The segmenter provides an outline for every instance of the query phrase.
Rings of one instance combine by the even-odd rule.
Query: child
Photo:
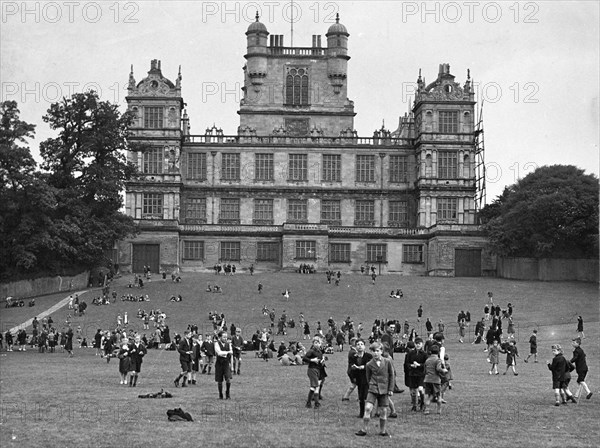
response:
[[[564,357],[561,345],[555,344],[557,345],[552,345],[552,352],[554,356],[552,361],[547,360],[547,365],[552,374],[552,380],[555,397],[555,406],[560,406],[561,402],[561,395],[566,394],[565,403],[568,398],[575,403],[578,403],[572,395],[566,386],[565,379],[565,373],[568,369],[567,361]]]
[[[507,354],[506,361],[506,369],[503,375],[505,375],[508,371],[510,367],[516,377],[518,374],[516,371],[516,357],[518,357],[518,350],[513,339],[511,339],[506,347],[502,352]]]
[[[202,369],[202,374],[206,374],[206,373],[210,374],[212,368],[214,356],[215,356],[214,345],[211,334],[207,332],[205,342],[201,346],[201,350],[204,355],[205,360],[204,365]]]
[[[446,355],[444,357],[444,363],[446,370],[447,368],[447,373],[440,379],[442,380],[441,387],[441,404],[445,404],[446,402],[443,397],[446,390],[448,389],[452,389],[452,385],[451,381],[453,378],[451,367],[448,361],[450,356]]]
[[[395,379],[394,371],[391,359],[383,357],[383,345],[379,342],[374,342],[370,347],[374,357],[367,364],[365,369],[368,385],[368,392],[363,419],[363,428],[356,433],[357,436],[366,436],[371,414],[373,407],[376,402],[380,410],[380,435],[386,437],[390,437],[386,430],[387,414],[389,399],[393,394]]]
[[[498,375],[499,373],[497,367],[499,361],[499,357],[500,347],[497,340],[495,339],[492,344],[489,348],[488,355],[488,362],[492,364],[489,373],[491,375],[493,374]]]
[[[129,355],[129,347],[127,339],[123,339],[121,346],[118,353],[119,363],[119,371],[121,379],[120,384],[125,385],[128,383],[127,378],[128,373],[130,369],[131,363]]]
[[[534,357],[534,363],[537,363],[537,331],[538,330],[534,329],[531,336],[530,337],[529,341],[530,345],[530,352],[526,359],[525,358],[524,362],[527,363],[529,358],[533,355]]]
[[[575,365],[576,372],[578,376],[577,381],[578,387],[574,396],[578,399],[580,396],[582,387],[586,393],[586,399],[590,399],[593,394],[590,390],[585,381],[586,376],[588,371],[588,367],[586,361],[586,355],[581,346],[581,339],[578,337],[572,340],[572,346],[574,347],[573,356],[570,362]]]
[[[577,332],[579,333],[579,337],[582,339],[585,339],[584,330],[583,320],[582,316],[578,316]]]
[[[405,385],[409,388],[412,406],[411,409],[412,412],[418,412],[417,403],[421,411],[424,407],[424,382],[425,372],[424,368],[427,356],[423,349],[423,342],[422,338],[417,337],[414,342],[414,350],[409,350],[406,355],[405,360]],[[410,342],[406,345],[409,347]]]
[[[312,346],[303,358],[303,362],[308,364],[307,374],[309,378],[310,386],[306,406],[306,407],[311,409],[313,398],[315,402],[314,407],[318,408],[321,406],[319,401],[320,397],[321,373],[321,366],[324,362],[324,357],[322,351],[321,352],[322,341],[320,337],[314,337]]]
[[[424,385],[426,397],[425,398],[425,406],[423,414],[428,416],[429,412],[429,407],[432,400],[435,400],[437,405],[437,413],[441,415],[441,405],[442,403],[440,395],[441,391],[441,379],[440,374],[445,374],[449,371],[443,366],[442,361],[439,357],[439,346],[433,345],[431,348],[431,354],[425,363],[425,372]]]

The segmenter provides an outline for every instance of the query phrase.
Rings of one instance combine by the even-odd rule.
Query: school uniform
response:
[[[366,401],[373,404],[377,403],[381,407],[387,407],[389,403],[389,392],[393,393],[395,382],[395,375],[392,360],[388,358],[383,357],[379,360],[379,364],[374,358],[369,361],[365,367],[366,377],[368,384],[368,395]]]
[[[192,344],[191,340],[184,337],[180,342],[178,347],[178,351],[180,355],[180,361],[182,372],[191,372],[192,370],[191,366],[192,358],[191,354],[186,353],[189,351],[192,351]]]
[[[579,383],[585,381],[586,376],[588,372],[588,368],[586,360],[586,355],[582,348],[579,346],[574,349],[572,359],[569,361],[574,364],[576,371],[578,375],[577,382]]]
[[[227,353],[229,354],[223,355],[218,355],[216,359],[215,366],[215,381],[221,383],[225,380],[226,382],[230,381],[232,377],[231,364],[231,354]],[[221,352],[227,352],[231,351],[231,344],[228,342],[223,343],[220,339],[215,342],[215,346],[218,346]],[[217,352],[215,347],[215,353]]]
[[[359,414],[362,418],[364,414],[365,404],[368,394],[369,382],[366,375],[366,368],[362,369],[354,367],[350,367],[351,374],[354,381],[358,388],[359,410]],[[359,367],[362,366],[366,366],[372,359],[372,354],[364,352],[360,357],[356,351],[349,355],[349,365],[351,366],[355,365]]]
[[[323,358],[323,354],[320,349],[315,347],[311,347],[306,353],[303,358],[303,362],[308,363],[307,375],[310,381],[310,387],[315,388],[319,386],[319,381],[321,378],[321,369],[320,365]],[[318,358],[319,362],[315,363],[310,360],[314,358]]]
[[[565,374],[568,370],[567,361],[564,357],[563,354],[559,353],[553,358],[552,363],[547,365],[549,369],[552,373],[552,377],[553,389],[561,389],[565,388]]]
[[[407,352],[405,359],[405,365],[407,365],[408,373],[405,378],[405,385],[411,389],[416,389],[424,385],[425,371],[425,363],[427,359],[427,355],[424,350],[415,350],[417,349]],[[417,367],[412,367],[413,362],[416,362],[420,365]]]
[[[137,344],[134,343],[129,346],[129,350],[131,359],[131,371],[135,371],[136,373],[140,373],[141,369],[141,365],[143,361],[143,357],[147,354],[147,350],[144,344],[141,343]]]
[[[426,360],[424,369],[425,373],[424,381],[425,393],[432,396],[439,396],[441,389],[441,380],[440,373],[443,373],[444,368],[441,359],[436,355],[431,355]]]

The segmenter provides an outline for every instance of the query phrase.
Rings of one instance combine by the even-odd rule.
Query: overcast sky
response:
[[[436,79],[439,63],[450,63],[452,73],[462,85],[468,68],[476,84],[479,102],[483,99],[488,204],[507,186],[539,166],[550,164],[573,164],[597,175],[599,170],[599,1],[496,2],[478,1],[469,2],[351,1],[326,2],[308,1],[206,2],[150,1],[126,2],[108,1],[22,2],[2,1],[2,22],[0,26],[1,100],[17,100],[23,120],[37,124],[37,135],[30,148],[35,155],[40,141],[53,135],[41,118],[50,105],[64,95],[94,87],[103,99],[124,104],[131,63],[137,82],[147,75],[151,59],[161,59],[163,75],[174,81],[181,64],[183,93],[194,134],[214,124],[229,134],[236,134],[246,43],[245,31],[258,11],[271,34],[285,34],[284,46],[291,44],[290,19],[294,11],[294,46],[310,47],[312,34],[325,35],[337,12],[349,33],[348,96],[355,104],[355,127],[360,136],[369,136],[384,123],[392,131],[409,107],[419,68],[428,83]]]

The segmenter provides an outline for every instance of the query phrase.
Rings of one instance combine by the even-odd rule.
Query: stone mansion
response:
[[[141,175],[125,185],[126,213],[135,219],[141,232],[134,238],[117,243],[117,261],[122,272],[139,272],[149,265],[152,271],[199,271],[212,268],[216,263],[235,264],[238,269],[291,270],[302,264],[313,264],[317,270],[359,271],[361,266],[374,266],[383,273],[413,275],[464,276],[494,275],[496,259],[489,253],[477,219],[479,189],[477,132],[474,115],[476,102],[469,75],[463,85],[456,82],[448,64],[440,64],[436,80],[426,86],[419,72],[412,111],[400,118],[397,130],[378,129],[369,137],[359,136],[354,128],[355,105],[348,97],[349,32],[338,20],[326,32],[326,47],[317,34],[308,47],[284,47],[282,35],[271,35],[257,17],[247,30],[243,93],[238,112],[240,122],[236,132],[228,135],[216,127],[192,136],[182,94],[181,73],[173,82],[163,76],[160,61],[153,59],[147,76],[137,83],[131,71],[126,102],[136,117],[130,140],[140,145],[128,153],[128,159],[136,164]]]

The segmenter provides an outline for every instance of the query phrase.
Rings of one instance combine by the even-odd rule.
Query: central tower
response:
[[[285,47],[283,35],[270,35],[257,13],[256,20],[247,29],[247,63],[244,67],[244,95],[240,105],[240,126],[238,130],[239,135],[337,137],[354,132],[354,104],[347,97],[348,34],[346,27],[339,22],[339,15],[326,34],[327,48],[321,47],[321,35],[313,35],[311,47]]]

